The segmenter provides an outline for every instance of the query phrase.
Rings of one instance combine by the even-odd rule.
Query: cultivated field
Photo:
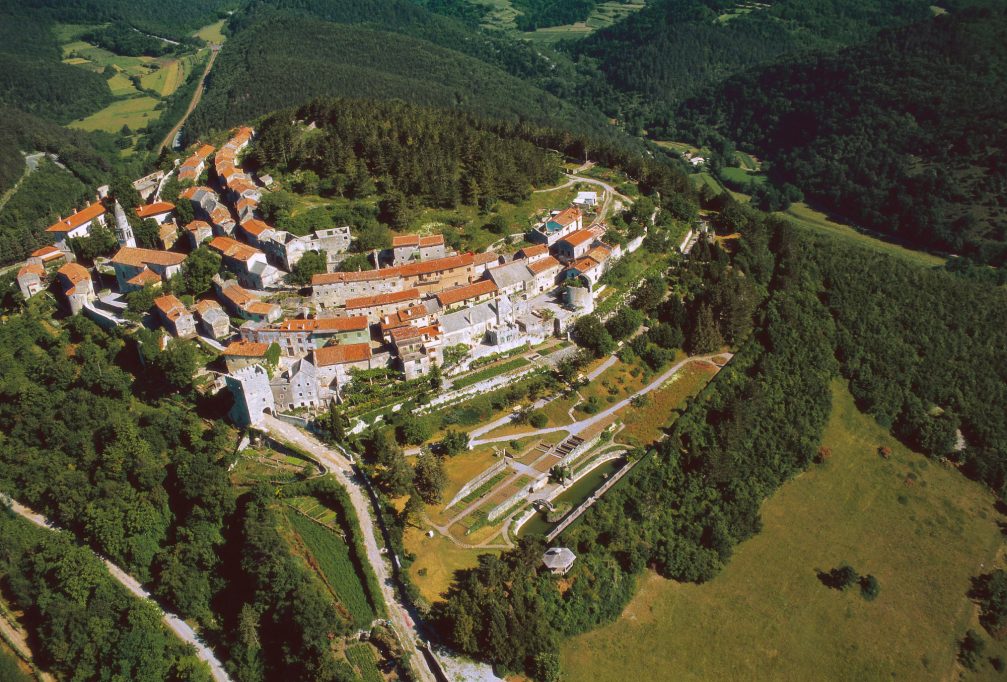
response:
[[[292,527],[297,533],[314,559],[325,581],[336,594],[340,602],[346,609],[356,627],[368,629],[376,613],[363,581],[359,575],[360,568],[355,563],[347,543],[332,530],[325,528],[295,511],[290,511],[287,515]]]
[[[779,680],[843,679],[854,680],[946,680],[956,678],[956,642],[968,627],[976,627],[973,606],[966,597],[970,577],[992,566],[1003,543],[993,496],[957,472],[905,449],[868,417],[858,412],[844,384],[835,382],[833,413],[823,440],[833,453],[828,460],[786,484],[763,507],[764,530],[740,546],[720,575],[706,585],[678,584],[649,574],[617,623],[565,642],[562,661],[569,681],[654,679],[654,671],[661,671],[661,679],[688,680],[724,679]],[[882,590],[874,602],[865,601],[855,588],[843,593],[823,586],[816,574],[845,562],[878,578]],[[892,458],[884,460],[877,455],[881,444],[893,448]]]

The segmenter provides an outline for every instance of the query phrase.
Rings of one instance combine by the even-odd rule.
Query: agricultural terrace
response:
[[[973,605],[966,596],[972,575],[1003,563],[997,553],[1003,542],[992,495],[956,472],[905,448],[856,407],[844,383],[833,384],[833,411],[822,442],[831,455],[782,487],[762,506],[763,530],[738,548],[722,572],[706,584],[681,584],[649,575],[617,623],[567,641],[562,648],[563,666],[570,680],[619,681],[663,670],[669,679],[816,679],[823,670],[842,671],[843,679],[957,679],[960,673],[955,661],[957,642],[969,627],[981,632]],[[873,602],[864,599],[857,588],[841,591],[824,586],[817,573],[845,563],[878,579],[881,592]],[[1004,644],[987,639],[986,656],[1002,655]],[[889,460],[878,456],[881,445],[892,449]]]
[[[548,532],[626,464],[629,450],[642,442],[652,442],[677,415],[676,409],[705,386],[729,356],[718,359],[718,363],[690,360],[668,374],[684,356],[679,355],[655,372],[638,359],[597,362],[585,370],[590,380],[575,390],[544,394],[533,391],[531,397],[519,384],[487,394],[446,409],[453,423],[469,426],[482,425],[477,439],[491,440],[445,459],[446,484],[440,504],[426,505],[423,520],[406,532],[403,543],[412,561],[408,573],[426,600],[435,602],[448,587],[456,570],[476,565],[479,554],[512,546],[521,522],[521,534]],[[649,384],[651,391],[643,398],[629,403],[627,399]],[[553,504],[553,513],[535,512],[536,506]],[[604,411],[625,404],[607,415]],[[427,418],[444,418],[436,413]]]
[[[202,64],[206,51],[193,52],[156,57],[146,56],[122,56],[80,39],[97,25],[60,24],[55,30],[61,45],[64,63],[98,72],[105,76],[110,90],[115,100],[104,108],[76,121],[71,122],[70,126],[81,130],[117,133],[127,127],[132,132],[141,131],[160,118],[164,102],[180,88],[192,72]]]

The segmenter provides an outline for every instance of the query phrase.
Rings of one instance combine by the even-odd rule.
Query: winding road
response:
[[[414,672],[425,682],[433,682],[437,679],[417,645],[422,639],[417,628],[418,616],[410,611],[408,605],[398,599],[394,589],[395,579],[379,546],[375,529],[376,522],[367,523],[374,518],[368,503],[369,495],[353,472],[353,465],[349,458],[341,452],[331,449],[303,430],[269,415],[263,415],[263,425],[275,439],[292,444],[312,455],[329,473],[333,474],[346,490],[358,518],[368,560],[376,573],[387,606],[390,619],[404,648],[408,651]]]
[[[194,647],[197,657],[207,663],[215,682],[230,682],[230,679],[221,663],[209,647],[205,645],[189,625],[177,616],[164,610],[135,579],[109,560],[97,555],[105,565],[112,577],[116,580],[135,596],[150,603],[161,613],[164,624],[178,637]],[[15,513],[38,526],[51,530],[60,530],[45,517],[11,499],[10,506]]]

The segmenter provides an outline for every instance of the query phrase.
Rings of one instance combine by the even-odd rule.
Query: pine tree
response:
[[[688,340],[689,352],[693,354],[700,354],[714,352],[723,346],[724,342],[715,322],[711,307],[703,303],[698,309],[695,322],[693,326]]]

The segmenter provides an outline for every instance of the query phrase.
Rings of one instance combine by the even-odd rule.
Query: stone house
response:
[[[251,365],[264,363],[270,344],[239,340],[229,344],[223,353],[224,361],[229,373],[233,373],[238,370]]]
[[[219,340],[226,337],[230,334],[230,321],[228,316],[217,301],[205,299],[194,304],[193,309],[199,320],[199,325],[205,335],[212,339]]]
[[[91,276],[87,269],[76,263],[66,263],[57,270],[56,277],[57,288],[63,293],[72,315],[76,314],[87,304],[93,301],[96,297]]]
[[[154,299],[154,305],[165,328],[175,336],[181,338],[189,338],[197,335],[194,317],[179,299],[173,295],[169,294]]]
[[[178,273],[186,257],[182,254],[166,251],[124,246],[113,256],[111,263],[114,268],[117,282],[120,292],[125,293],[140,289],[147,285],[166,281]]]

